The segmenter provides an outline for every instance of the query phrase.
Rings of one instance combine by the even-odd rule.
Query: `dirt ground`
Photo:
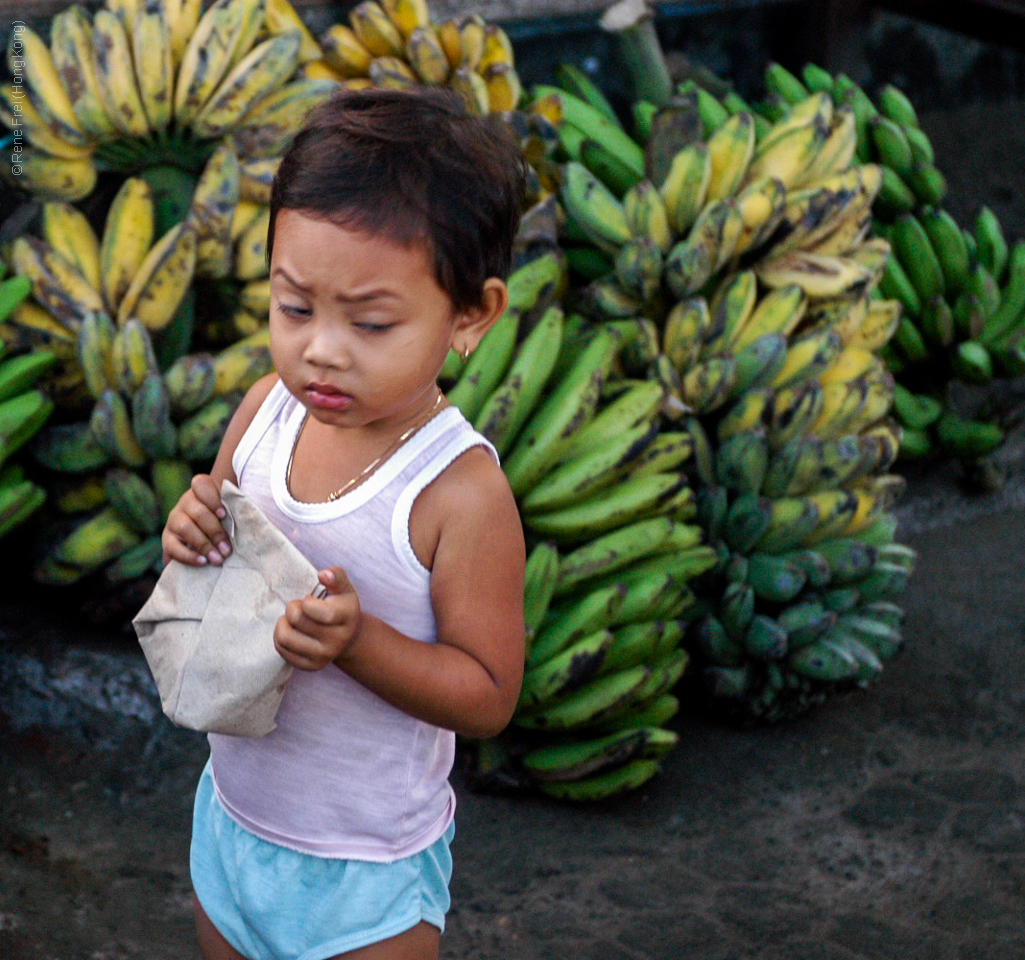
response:
[[[1025,443],[1019,437],[1001,455],[1008,480],[999,494],[963,494],[956,469],[914,474],[901,513],[903,538],[920,552],[920,564],[905,596],[907,649],[870,690],[832,700],[811,716],[777,726],[736,729],[687,710],[674,724],[682,739],[657,778],[625,800],[579,808],[539,798],[473,794],[460,774],[452,906],[442,954],[451,960],[856,960],[990,960],[1025,957],[1025,555]],[[4,960],[183,960],[195,958],[187,868],[188,826],[195,779],[206,755],[203,738],[173,728],[161,718],[140,656],[128,638],[72,628],[67,614],[35,598],[0,596],[0,957]],[[1012,232],[1025,235],[1025,192],[1018,187],[1022,104],[924,119],[960,160],[951,190],[987,197]]]

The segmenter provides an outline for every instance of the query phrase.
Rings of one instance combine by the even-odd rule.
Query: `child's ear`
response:
[[[508,303],[508,291],[505,283],[498,278],[492,277],[485,280],[481,305],[464,311],[457,316],[452,337],[452,347],[458,353],[465,356],[475,351],[481,340],[502,315]]]

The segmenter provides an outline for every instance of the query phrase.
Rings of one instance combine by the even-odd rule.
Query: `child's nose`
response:
[[[349,346],[338,332],[322,328],[312,331],[304,352],[305,359],[316,366],[328,368],[346,369],[352,365],[352,357]]]

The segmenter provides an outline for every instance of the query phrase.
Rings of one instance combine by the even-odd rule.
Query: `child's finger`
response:
[[[165,530],[187,548],[195,553],[199,559],[192,562],[220,564],[231,551],[230,544],[226,535],[218,520],[204,508],[201,510],[177,509],[169,516]]]
[[[226,516],[226,512],[221,501],[219,490],[213,479],[208,474],[197,474],[192,479],[190,486],[197,499],[212,513],[221,520]]]

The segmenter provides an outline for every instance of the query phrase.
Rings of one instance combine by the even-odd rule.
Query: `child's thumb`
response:
[[[318,576],[319,582],[327,589],[328,593],[339,594],[351,589],[348,579],[343,569],[338,566],[333,566],[319,571]]]

